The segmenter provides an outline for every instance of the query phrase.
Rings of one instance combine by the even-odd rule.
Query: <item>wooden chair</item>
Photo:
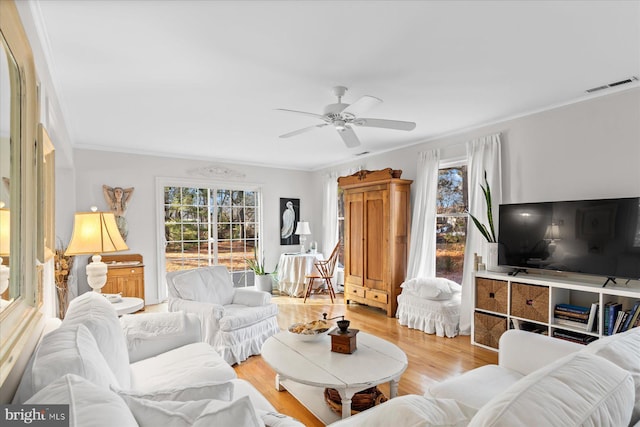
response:
[[[340,249],[340,243],[338,242],[328,259],[316,261],[314,265],[318,271],[318,274],[314,273],[305,276],[306,287],[304,300],[303,303],[305,303],[307,298],[310,297],[313,287],[314,280],[323,280],[323,284],[327,287],[332,303],[334,302],[335,292],[333,287],[332,280],[335,270]]]

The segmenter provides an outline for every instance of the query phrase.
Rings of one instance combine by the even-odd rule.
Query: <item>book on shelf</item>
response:
[[[629,312],[627,319],[622,327],[621,332],[623,332],[633,328],[640,314],[640,300],[637,300]]]
[[[561,317],[570,319],[583,320],[587,323],[590,313],[591,312],[587,312],[583,314],[578,314],[573,312],[569,312],[558,309],[556,309],[553,314],[557,317]]]
[[[629,313],[623,310],[619,310],[617,314],[615,323],[613,329],[613,334],[621,332],[621,327]]]
[[[568,326],[574,328],[582,330],[587,331],[587,323],[585,322],[578,322],[561,318],[556,317],[555,320],[556,325]]]
[[[612,303],[609,308],[608,325],[608,334],[606,335],[613,335],[615,331],[615,327],[618,316],[618,314],[622,308],[622,304],[620,303]]]
[[[591,332],[592,331],[597,330],[598,320],[597,322],[598,316],[598,311],[599,303],[597,302],[593,302],[590,309],[589,316],[587,323],[587,331]]]
[[[609,335],[608,331],[609,327],[609,314],[611,306],[614,302],[606,302],[603,308],[603,335]]]
[[[562,313],[554,312],[554,317],[558,319],[563,319],[586,324],[588,323],[588,317],[584,317],[584,318],[580,317],[576,317],[568,315]]]
[[[587,344],[596,340],[597,340],[597,337],[583,334],[576,332],[560,330],[553,331],[553,337],[562,339],[583,344]]]
[[[569,304],[561,303],[560,304],[556,304],[555,309],[578,314],[588,314],[590,307],[587,307]]]

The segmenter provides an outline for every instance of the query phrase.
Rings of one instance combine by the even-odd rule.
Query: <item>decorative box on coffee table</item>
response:
[[[345,332],[343,332],[338,329],[337,329],[329,334],[331,338],[331,351],[341,353],[348,354],[352,354],[357,348],[356,340],[356,336],[359,331],[358,329],[349,329]]]

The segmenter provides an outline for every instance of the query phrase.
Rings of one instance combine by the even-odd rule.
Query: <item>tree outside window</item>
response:
[[[436,226],[436,275],[461,283],[463,275],[464,252],[466,242],[467,218],[467,202],[468,198],[467,183],[467,168],[466,165],[439,169],[437,203]]]
[[[168,187],[164,187],[165,234],[165,258],[166,272],[219,264],[227,267],[236,286],[252,286],[254,277],[245,261],[254,257],[254,249],[258,244],[259,216],[259,195],[258,191],[204,188]]]

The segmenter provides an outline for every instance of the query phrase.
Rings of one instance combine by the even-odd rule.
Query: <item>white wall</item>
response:
[[[309,221],[313,232],[311,239],[321,243],[321,207],[322,181],[327,172],[357,166],[372,170],[388,167],[403,170],[403,178],[415,180],[417,152],[441,147],[443,160],[465,157],[465,143],[473,138],[501,131],[503,142],[503,203],[510,203],[595,198],[640,196],[640,88],[635,88],[467,131],[378,155],[371,156],[314,172],[306,172],[241,165],[225,165],[247,175],[240,181],[261,184],[263,189],[265,250],[267,266],[275,266],[279,254],[292,248],[279,246],[279,197],[301,198],[301,217]],[[210,164],[208,162],[82,150],[75,150],[75,207],[65,214],[58,211],[57,230],[70,230],[74,210],[87,210],[92,204],[105,209],[101,188],[103,184],[126,187],[133,186],[135,190],[127,216],[130,225],[129,244],[132,252],[141,253],[145,260],[146,295],[148,304],[156,302],[157,256],[155,177],[189,178],[188,170]],[[84,277],[79,274],[80,286],[86,286]]]
[[[126,216],[129,226],[128,245],[131,253],[142,253],[145,265],[145,297],[148,304],[157,303],[157,286],[159,279],[157,267],[158,249],[162,244],[158,245],[156,213],[160,202],[156,197],[156,177],[205,179],[187,172],[211,164],[211,162],[85,150],[75,150],[75,210],[86,212],[93,204],[102,210],[107,210],[102,191],[102,185],[129,187],[135,187]],[[242,182],[261,185],[263,193],[263,223],[265,259],[269,270],[276,266],[280,254],[298,247],[280,246],[279,233],[280,222],[279,197],[299,198],[301,202],[301,218],[309,221],[314,235],[310,238],[316,240],[320,233],[320,198],[311,189],[311,173],[306,172],[241,165],[217,164],[246,175],[241,179],[219,178],[205,178],[212,182]],[[73,211],[57,219],[57,229],[66,229],[72,226]],[[80,289],[88,290],[85,277],[78,275]]]
[[[418,152],[441,147],[441,159],[446,160],[465,156],[465,143],[471,139],[498,132],[502,132],[503,203],[511,203],[640,196],[640,88],[634,88],[514,119],[435,139],[428,142],[365,158],[315,172],[314,185],[320,190],[322,178],[329,170],[339,170],[349,165],[361,164],[366,169],[374,170],[389,167],[403,170],[402,178],[415,179]]]

